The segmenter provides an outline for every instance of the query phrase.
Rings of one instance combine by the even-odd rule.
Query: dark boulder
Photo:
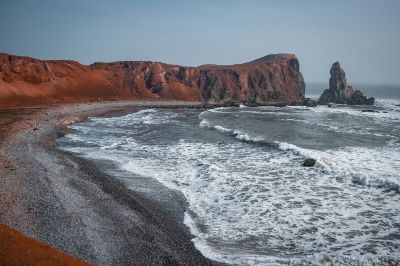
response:
[[[303,164],[303,166],[308,167],[313,167],[315,164],[316,160],[314,159],[309,158],[305,160]]]
[[[313,100],[309,98],[305,98],[303,102],[303,105],[309,107],[316,107],[318,105],[318,101]]]
[[[363,109],[365,110],[361,110],[361,112],[367,112],[374,113],[378,113],[380,112],[372,109]]]
[[[319,101],[320,104],[326,104],[333,103],[355,105],[374,105],[374,97],[368,98],[363,95],[361,91],[357,90],[353,90],[352,86],[347,84],[346,75],[344,71],[341,67],[339,62],[335,62],[332,66],[330,72],[329,89],[326,89],[321,95]]]
[[[355,90],[351,97],[348,100],[348,104],[355,105],[373,105],[374,103],[374,97],[366,98],[368,97],[364,96],[360,90]]]

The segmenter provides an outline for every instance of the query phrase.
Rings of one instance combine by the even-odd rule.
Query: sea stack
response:
[[[337,103],[341,104],[358,105],[374,105],[374,97],[367,98],[360,90],[353,90],[352,86],[347,84],[346,75],[344,71],[341,67],[339,62],[335,62],[332,66],[330,70],[330,74],[331,76],[329,82],[329,88],[324,91],[320,97],[319,102],[321,104]]]

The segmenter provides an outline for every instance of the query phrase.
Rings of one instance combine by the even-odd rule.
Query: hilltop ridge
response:
[[[72,60],[40,60],[29,57],[12,55],[0,53],[0,106],[17,106],[66,102],[102,101],[107,100],[160,100],[198,101],[209,103],[222,103],[226,102],[245,103],[294,103],[303,101],[305,86],[297,57],[291,54],[281,54],[269,55],[246,63],[230,65],[205,65],[196,67],[173,65],[160,62],[142,61],[120,61],[108,63],[98,62],[88,65],[84,65]]]

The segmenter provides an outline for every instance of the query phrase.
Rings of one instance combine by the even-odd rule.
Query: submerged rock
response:
[[[303,164],[303,166],[307,167],[311,167],[315,165],[316,160],[314,159],[309,158],[305,160]]]
[[[321,95],[319,101],[320,104],[325,104],[334,103],[354,105],[374,105],[374,97],[367,98],[360,90],[353,90],[352,86],[347,84],[346,76],[344,71],[341,67],[339,62],[335,62],[332,66],[330,72],[329,89],[326,89]]]

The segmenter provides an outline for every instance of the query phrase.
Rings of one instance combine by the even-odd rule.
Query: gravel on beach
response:
[[[71,155],[55,148],[55,139],[68,131],[66,126],[89,116],[98,116],[121,112],[128,112],[135,108],[158,107],[200,107],[199,103],[123,103],[98,103],[62,105],[0,110],[0,223],[9,225],[29,236],[40,240],[88,262],[100,265],[204,265],[219,264],[204,258],[191,242],[192,237],[180,218],[183,214],[185,202],[177,192],[171,191],[169,200],[174,202],[171,206],[181,205],[171,212],[162,205],[146,199],[133,189],[129,189],[121,182],[103,172],[91,162]]]

